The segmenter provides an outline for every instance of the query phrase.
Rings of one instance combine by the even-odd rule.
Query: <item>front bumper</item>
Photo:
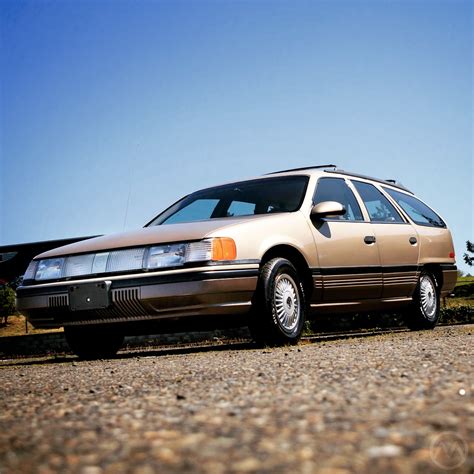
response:
[[[35,327],[48,328],[77,325],[112,323],[121,323],[176,318],[190,316],[211,316],[246,313],[251,305],[251,301],[257,285],[258,273],[258,264],[224,265],[217,268],[205,267],[110,277],[43,284],[19,287],[17,291],[17,308]],[[110,282],[110,304],[107,308],[88,310],[72,310],[70,304],[70,290],[73,286],[105,281]]]

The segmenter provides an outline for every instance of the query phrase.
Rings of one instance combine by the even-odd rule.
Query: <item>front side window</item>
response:
[[[309,178],[305,176],[289,176],[285,177],[268,178],[242,182],[206,189],[189,195],[176,203],[153,220],[147,226],[199,221],[217,218],[224,218],[248,215],[256,215],[297,211],[303,202]]]
[[[314,205],[326,201],[334,201],[343,205],[347,211],[345,215],[331,217],[331,220],[364,221],[360,208],[354,195],[344,179],[340,178],[320,178],[318,182],[313,201]]]
[[[383,188],[397,203],[408,215],[416,224],[434,227],[446,227],[445,222],[435,212],[422,202],[413,196],[388,188]]]
[[[356,189],[363,201],[368,212],[371,222],[388,223],[404,223],[402,218],[395,208],[383,194],[376,187],[371,184],[358,181],[352,181]]]

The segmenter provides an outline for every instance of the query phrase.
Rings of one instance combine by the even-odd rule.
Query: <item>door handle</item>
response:
[[[364,238],[364,242],[369,245],[375,243],[376,241],[376,237],[374,236],[365,236]]]
[[[417,241],[416,237],[411,237],[410,236],[409,241],[411,245],[415,245],[417,242]]]

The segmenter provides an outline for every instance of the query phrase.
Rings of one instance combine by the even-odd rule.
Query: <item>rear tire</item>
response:
[[[111,326],[105,326],[91,325],[89,326],[68,326],[64,328],[65,336],[67,342],[72,351],[80,358],[89,360],[94,359],[102,359],[111,358],[115,356],[117,352],[123,344],[124,334]]]
[[[301,336],[306,317],[306,305],[304,289],[296,269],[290,261],[283,258],[275,258],[265,263],[261,270],[255,299],[251,313],[249,328],[253,338],[260,345],[275,345],[296,344]]]
[[[428,329],[433,329],[439,320],[440,314],[440,295],[438,285],[434,276],[430,272],[422,271],[418,284],[414,294],[413,302],[409,309],[405,314],[405,322],[408,327],[413,330]]]

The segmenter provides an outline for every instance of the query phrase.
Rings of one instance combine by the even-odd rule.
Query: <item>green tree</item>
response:
[[[4,325],[6,325],[9,316],[15,313],[16,309],[15,300],[16,296],[15,292],[10,286],[6,285],[0,288],[0,319],[3,318],[4,320]]]
[[[463,257],[466,264],[470,265],[468,266],[473,266],[474,264],[474,244],[468,240],[466,244],[467,253],[464,253]],[[468,254],[473,254],[471,255]]]

